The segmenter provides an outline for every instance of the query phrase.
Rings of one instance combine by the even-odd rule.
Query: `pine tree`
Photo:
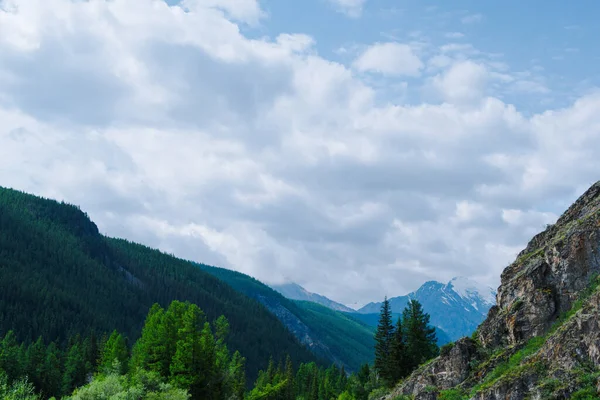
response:
[[[285,400],[295,400],[295,389],[294,374],[292,362],[289,354],[286,359],[285,370],[286,389],[285,394]]]
[[[42,388],[42,382],[43,366],[46,355],[46,348],[41,337],[37,341],[29,346],[26,352],[24,373],[32,384],[39,390]]]
[[[164,378],[169,377],[169,366],[171,359],[167,353],[163,338],[163,323],[165,316],[165,311],[160,305],[154,304],[151,308],[146,318],[141,337],[134,345],[132,353],[132,371],[140,368],[155,372]]]
[[[396,326],[392,343],[391,356],[391,362],[392,368],[391,375],[393,384],[400,379],[408,375],[409,371],[407,363],[406,346],[404,334],[404,329],[401,317],[399,317]]]
[[[100,353],[98,343],[96,336],[93,331],[88,338],[84,341],[84,346],[86,354],[86,370],[94,372],[99,362]]]
[[[13,331],[8,331],[2,341],[0,341],[0,370],[4,371],[9,382],[10,382],[16,379],[20,376],[22,367],[22,358],[20,353],[21,351],[15,335]]]
[[[243,400],[244,396],[246,383],[245,366],[245,358],[242,357],[240,352],[236,351],[233,355],[229,368],[229,373],[228,390],[229,398],[233,400]]]
[[[85,362],[85,357],[79,342],[78,344],[76,338],[74,342],[70,347],[67,354],[64,366],[64,371],[62,381],[62,392],[65,394],[70,394],[75,388],[84,384],[86,379]]]
[[[108,339],[104,347],[101,359],[101,370],[107,372],[111,370],[114,364],[115,360],[118,362],[119,367],[119,371],[114,371],[120,374],[125,374],[128,366],[129,351],[126,344],[124,337],[115,330]]]
[[[375,358],[374,367],[378,374],[384,381],[389,382],[392,380],[391,371],[391,353],[394,330],[392,322],[391,311],[389,301],[386,296],[382,305],[379,320],[375,337]]]
[[[425,361],[439,355],[439,350],[437,344],[435,328],[431,327],[429,324],[430,315],[424,312],[420,303],[416,300],[410,300],[403,313],[403,318],[407,360],[407,365],[411,371]]]
[[[62,371],[61,355],[60,351],[54,342],[51,342],[47,348],[44,363],[42,367],[42,384],[41,391],[45,396],[52,397],[52,396],[59,397],[61,393],[62,377],[61,371]]]
[[[177,341],[175,354],[170,365],[171,380],[174,384],[183,389],[188,389],[193,399],[201,399],[200,395],[201,389],[200,384],[206,377],[206,372],[203,367],[203,363],[208,360],[203,360],[200,328],[202,325],[203,317],[199,308],[194,305],[190,305],[183,316],[183,325],[178,332],[179,340]]]

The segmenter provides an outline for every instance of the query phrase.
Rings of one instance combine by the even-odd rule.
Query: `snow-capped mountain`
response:
[[[301,286],[295,283],[287,283],[289,284],[271,285],[273,289],[280,293],[285,297],[292,300],[298,300],[309,301],[320,304],[334,310],[344,312],[356,312],[356,311],[319,294],[309,292]]]
[[[496,292],[493,288],[463,277],[455,277],[447,284],[447,288],[455,292],[466,301],[470,301],[472,306],[477,310],[486,310],[483,312],[487,315],[487,311],[496,303]]]
[[[461,337],[470,335],[485,318],[490,308],[495,304],[496,292],[491,288],[464,277],[456,277],[446,284],[434,281],[426,282],[416,291],[404,296],[395,297],[389,299],[393,313],[401,313],[410,299],[416,299],[422,304],[424,309],[431,317],[430,323],[446,332],[453,341]],[[382,303],[369,303],[357,312],[367,314],[378,313]]]

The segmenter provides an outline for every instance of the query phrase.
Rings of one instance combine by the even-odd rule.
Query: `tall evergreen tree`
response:
[[[228,398],[234,400],[243,400],[245,391],[246,384],[245,363],[245,358],[241,356],[240,352],[236,351],[233,355],[232,359],[229,366],[229,372],[227,388],[228,388]]]
[[[46,355],[46,348],[41,337],[37,341],[29,346],[26,352],[24,372],[26,376],[28,376],[29,381],[39,390],[42,386],[43,365]]]
[[[201,339],[201,329],[203,321],[203,316],[201,311],[196,305],[191,305],[183,316],[183,324],[178,333],[179,339],[177,343],[175,354],[170,365],[171,381],[181,388],[185,389],[189,389],[193,399],[201,399],[202,385],[205,381],[207,372],[204,367],[204,363],[209,360],[204,360]]]
[[[104,347],[101,359],[101,369],[106,372],[112,369],[115,364],[115,359],[118,363],[119,367],[119,371],[114,371],[120,374],[125,374],[128,365],[129,351],[124,337],[115,330],[108,339]]]
[[[62,393],[66,394],[72,392],[75,388],[84,384],[86,380],[85,361],[85,355],[83,350],[81,344],[76,341],[70,346],[65,360],[63,377],[62,380]]]
[[[392,343],[394,335],[394,327],[392,323],[391,309],[388,298],[386,296],[382,305],[379,320],[375,337],[375,356],[374,367],[378,374],[384,381],[389,382],[392,380],[391,371],[391,357]]]
[[[286,359],[285,372],[286,387],[285,394],[285,400],[295,400],[295,384],[293,367],[291,357],[288,355]]]
[[[435,328],[429,325],[430,315],[424,312],[420,303],[416,300],[410,300],[403,313],[404,332],[406,344],[407,365],[411,371],[421,364],[421,363],[438,355],[439,351],[437,344]]]
[[[407,355],[406,353],[407,349],[405,339],[404,329],[401,316],[397,321],[392,343],[391,354],[391,375],[393,383],[406,376],[410,372],[407,363]]]
[[[62,380],[62,373],[61,352],[56,344],[53,342],[47,346],[44,363],[42,367],[42,383],[41,392],[46,396],[52,397],[53,396],[57,397],[61,394]]]

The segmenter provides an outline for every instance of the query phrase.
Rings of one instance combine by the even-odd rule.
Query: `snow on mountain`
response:
[[[426,282],[416,291],[403,296],[395,297],[389,299],[393,313],[400,314],[410,299],[416,299],[422,304],[425,311],[430,314],[431,324],[445,331],[453,341],[463,336],[470,335],[485,318],[489,309],[495,304],[496,292],[491,288],[464,277],[456,277],[446,284],[434,281]],[[357,312],[365,314],[371,314],[378,313],[381,306],[380,303],[369,303]]]
[[[490,306],[496,303],[496,293],[494,289],[488,286],[464,277],[455,277],[448,283],[448,287],[452,289],[464,299],[477,299]]]

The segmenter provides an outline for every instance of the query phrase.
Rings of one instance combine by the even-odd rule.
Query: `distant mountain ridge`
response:
[[[319,294],[313,293],[308,291],[298,284],[292,282],[290,283],[275,285],[270,285],[270,287],[280,293],[285,297],[292,300],[308,301],[316,303],[337,311],[352,313],[356,312],[356,311],[346,306]]]
[[[324,296],[314,293],[309,292],[301,286],[295,283],[281,285],[271,285],[271,288],[279,293],[288,299],[294,300],[299,304],[303,304],[305,308],[311,303],[315,303],[328,308],[334,311],[338,311],[342,313],[352,320],[358,321],[375,330],[379,319],[379,308],[372,313],[362,313],[331,300]],[[436,329],[438,344],[441,346],[451,341],[449,335],[436,325]],[[393,313],[393,317],[394,323],[401,313]]]
[[[435,281],[429,281],[425,283],[416,291],[403,296],[394,297],[389,299],[393,313],[401,313],[409,300],[416,299],[422,304],[424,309],[431,317],[430,323],[446,332],[453,341],[465,336],[469,336],[486,317],[489,310],[495,303],[496,293],[492,288],[463,277],[456,277],[446,284]],[[371,314],[378,313],[382,303],[369,303],[357,311],[363,314]]]
[[[338,311],[312,301],[294,300],[288,298],[269,286],[250,276],[232,270],[198,264],[201,269],[216,277],[241,293],[260,302],[288,328],[300,342],[306,346],[318,357],[345,367],[346,371],[352,372],[357,371],[362,364],[372,362],[374,355],[374,326],[355,316],[363,316],[355,312],[351,313],[346,313]]]

